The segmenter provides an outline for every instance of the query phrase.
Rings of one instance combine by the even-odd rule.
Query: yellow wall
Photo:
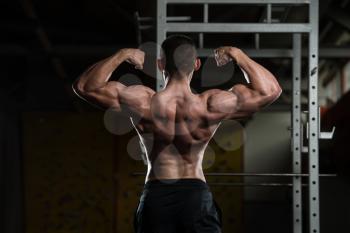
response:
[[[23,118],[24,168],[25,189],[26,233],[33,233],[43,232],[48,233],[67,233],[112,232],[113,223],[114,199],[115,195],[113,181],[113,137],[103,127],[103,115],[99,114],[40,113],[26,113]]]

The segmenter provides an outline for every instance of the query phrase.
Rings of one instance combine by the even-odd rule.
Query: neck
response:
[[[187,74],[174,73],[173,75],[167,77],[168,83],[167,85],[188,85],[189,87],[192,77],[193,73]]]
[[[168,81],[166,85],[166,89],[171,90],[176,90],[176,93],[192,93],[191,86],[190,88],[191,77],[189,76],[180,76],[176,74],[175,74],[170,77],[168,77]]]

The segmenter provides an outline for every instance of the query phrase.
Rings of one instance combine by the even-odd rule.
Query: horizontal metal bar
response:
[[[142,30],[149,30],[153,28],[153,26],[151,25],[143,25],[139,26],[139,29]]]
[[[197,33],[201,32],[206,33],[303,33],[310,32],[311,28],[309,24],[303,23],[295,23],[297,24],[289,23],[273,23],[269,24],[265,23],[167,23],[165,26],[165,32],[186,32]]]
[[[336,48],[320,48],[319,51],[319,57],[324,58],[350,58],[350,48],[346,47],[343,48],[339,47],[334,47]],[[305,51],[303,51],[303,56],[309,55],[308,54],[305,49]]]
[[[155,19],[152,17],[138,17],[138,21],[141,22],[147,22],[152,21]]]
[[[189,4],[309,4],[311,0],[158,0],[161,1],[166,1],[166,3]]]
[[[165,19],[168,21],[190,21],[192,18],[189,16],[169,16]]]
[[[210,186],[218,186],[237,187],[291,187],[294,185],[291,183],[245,183],[227,182],[208,182],[207,184]],[[307,184],[302,184],[303,187],[307,187],[309,185]],[[139,186],[144,186],[144,184],[139,184]]]
[[[208,182],[208,185],[213,186],[221,186],[246,187],[291,187],[294,185],[291,183],[244,183],[226,182]],[[303,187],[307,187],[309,185],[305,184],[302,184]]]
[[[170,16],[166,17],[166,20],[169,21],[178,21],[180,22],[185,21],[189,21],[191,20],[191,16]],[[151,22],[155,20],[155,18],[153,17],[139,17],[138,20],[140,22]]]
[[[293,56],[293,51],[289,49],[241,49],[251,57],[270,58],[292,58]],[[213,53],[214,49],[198,49],[198,53],[199,57],[208,57],[212,55],[213,55]]]
[[[223,173],[217,172],[215,173],[205,173],[205,176],[247,176],[266,177],[308,177],[309,175],[310,174],[305,174],[287,173]],[[318,176],[323,177],[337,177],[337,174],[321,174]],[[136,176],[146,175],[146,173],[142,172],[133,172],[135,173],[131,173],[131,175]]]
[[[309,175],[310,174],[305,174],[287,173],[207,173],[204,175],[209,176],[245,176],[270,177],[308,177]],[[320,177],[335,177],[338,175],[334,174],[320,174]]]

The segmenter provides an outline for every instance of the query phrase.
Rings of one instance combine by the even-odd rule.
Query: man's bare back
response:
[[[153,142],[145,142],[146,147],[151,144],[147,149],[149,163],[147,180],[152,179],[168,179],[191,178],[198,178],[205,181],[205,179],[202,168],[202,162],[205,149],[212,136],[220,122],[210,120],[207,108],[207,94],[199,95],[192,93],[190,89],[183,89],[181,84],[175,83],[171,83],[165,90],[153,95],[150,104],[151,119],[143,122],[142,120],[135,125],[141,138],[143,133],[153,133]]]

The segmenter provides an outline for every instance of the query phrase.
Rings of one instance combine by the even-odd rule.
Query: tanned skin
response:
[[[140,85],[126,86],[116,81],[108,81],[112,73],[121,63],[126,62],[133,64],[136,69],[143,69],[145,53],[137,49],[122,49],[110,57],[95,64],[83,73],[75,83],[73,87],[77,95],[95,105],[105,108],[112,108],[116,111],[125,111],[130,113],[131,117],[139,120],[133,122],[134,127],[147,150],[147,172],[146,181],[154,179],[168,179],[197,178],[205,181],[202,166],[202,162],[205,149],[216,130],[222,121],[232,119],[240,119],[249,116],[275,101],[281,95],[281,89],[274,75],[262,66],[254,61],[238,48],[232,47],[219,47],[216,52],[219,67],[234,60],[244,73],[248,76],[250,83],[246,85],[239,84],[234,86],[229,90],[212,89],[199,94],[191,93],[190,84],[193,73],[200,68],[200,60],[196,59],[193,71],[189,74],[177,72],[170,77],[164,77],[167,81],[167,85],[163,90],[156,92],[146,86]],[[164,72],[164,58],[157,61],[159,69]],[[144,138],[143,134],[153,135],[152,139]]]

